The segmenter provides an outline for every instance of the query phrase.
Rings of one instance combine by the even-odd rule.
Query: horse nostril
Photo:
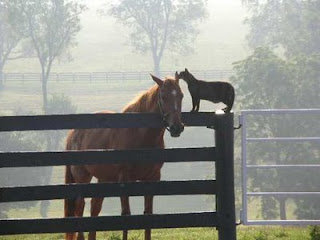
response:
[[[181,125],[176,124],[171,126],[170,127],[170,132],[174,135],[180,135],[181,131],[182,133],[184,129],[184,127],[181,123]]]
[[[177,130],[177,125],[173,125],[171,126],[170,127],[170,132],[174,132],[174,134]]]

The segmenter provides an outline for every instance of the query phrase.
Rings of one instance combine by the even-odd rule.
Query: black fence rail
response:
[[[49,79],[50,81],[61,82],[98,82],[121,81],[148,81],[150,78],[150,72],[145,71],[141,72],[135,72],[130,72],[60,72],[62,73],[54,72],[51,73]],[[194,71],[193,69],[192,73],[199,79],[214,80],[221,79],[219,80],[228,79],[234,72],[231,70],[214,70]],[[2,78],[3,82],[12,82],[17,81],[21,82],[36,81],[40,81],[41,77],[41,73],[22,73],[3,73]],[[175,71],[162,71],[161,74],[163,76],[167,76],[169,75],[174,76]]]
[[[160,195],[177,195],[210,194],[216,195],[216,212],[195,212],[179,214],[165,214],[118,216],[84,217],[33,219],[12,219],[0,220],[0,235],[39,233],[55,233],[85,231],[96,231],[166,228],[201,227],[217,227],[220,240],[236,240],[234,183],[233,160],[233,113],[218,115],[214,113],[183,113],[183,120],[186,126],[205,126],[215,129],[215,147],[200,148],[116,150],[49,152],[0,152],[0,167],[5,168],[43,166],[74,165],[108,163],[119,163],[127,160],[129,155],[131,163],[162,162],[175,162],[206,161],[215,162],[215,180],[172,181],[148,182],[106,183],[59,185],[44,186],[10,187],[0,188],[0,202],[10,202],[40,200],[67,199],[78,197],[117,197],[127,195],[131,196]],[[0,131],[18,131],[79,128],[110,128],[163,127],[163,123],[159,114],[129,113],[131,114],[99,114],[19,116],[13,117],[8,116],[0,117]]]

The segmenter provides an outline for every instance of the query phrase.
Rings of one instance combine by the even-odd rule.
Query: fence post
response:
[[[218,187],[216,198],[216,210],[218,217],[219,225],[217,228],[218,230],[219,240],[236,240],[236,230],[235,207],[234,178],[234,142],[233,113],[224,113],[226,114],[216,115],[215,134],[215,139],[216,153],[217,155],[215,171],[216,169],[216,179]]]

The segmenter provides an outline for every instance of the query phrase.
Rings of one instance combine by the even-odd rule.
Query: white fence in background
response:
[[[292,197],[301,196],[320,196],[320,186],[318,181],[314,183],[315,186],[319,186],[319,190],[310,192],[309,191],[301,192],[292,191],[282,192],[268,192],[248,191],[248,171],[253,170],[260,169],[264,170],[269,169],[298,169],[307,173],[311,169],[319,169],[320,173],[320,158],[317,164],[287,164],[283,165],[269,164],[271,165],[248,164],[248,153],[247,144],[251,142],[279,142],[312,142],[319,143],[319,150],[320,148],[320,136],[314,137],[263,137],[253,138],[248,136],[248,117],[253,115],[258,116],[287,115],[303,115],[301,116],[311,115],[318,119],[320,123],[320,109],[301,109],[279,110],[268,110],[247,110],[241,111],[240,122],[242,125],[242,201],[241,222],[245,225],[320,225],[320,215],[317,220],[257,220],[249,219],[248,214],[248,197],[275,196],[288,196]],[[319,129],[319,125],[314,127]]]
[[[69,81],[80,82],[94,82],[98,81],[102,82],[117,81],[149,81],[150,77],[150,72],[146,71],[135,72],[130,72],[62,72],[60,73],[56,72],[52,72],[49,77],[50,81],[63,82]],[[193,73],[196,78],[210,80],[225,79],[229,78],[234,72],[231,70],[204,70],[202,71],[192,71],[192,75]],[[41,75],[40,73],[22,73],[3,73],[2,76],[3,82],[10,82],[17,81],[21,82],[34,81],[40,81]],[[160,76],[167,76],[169,75],[174,76],[175,71],[162,71]]]

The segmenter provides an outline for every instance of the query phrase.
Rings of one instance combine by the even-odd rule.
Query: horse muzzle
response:
[[[182,124],[173,124],[175,125],[171,125],[169,128],[169,132],[170,130],[171,137],[179,137],[180,135],[184,130],[184,125]]]

